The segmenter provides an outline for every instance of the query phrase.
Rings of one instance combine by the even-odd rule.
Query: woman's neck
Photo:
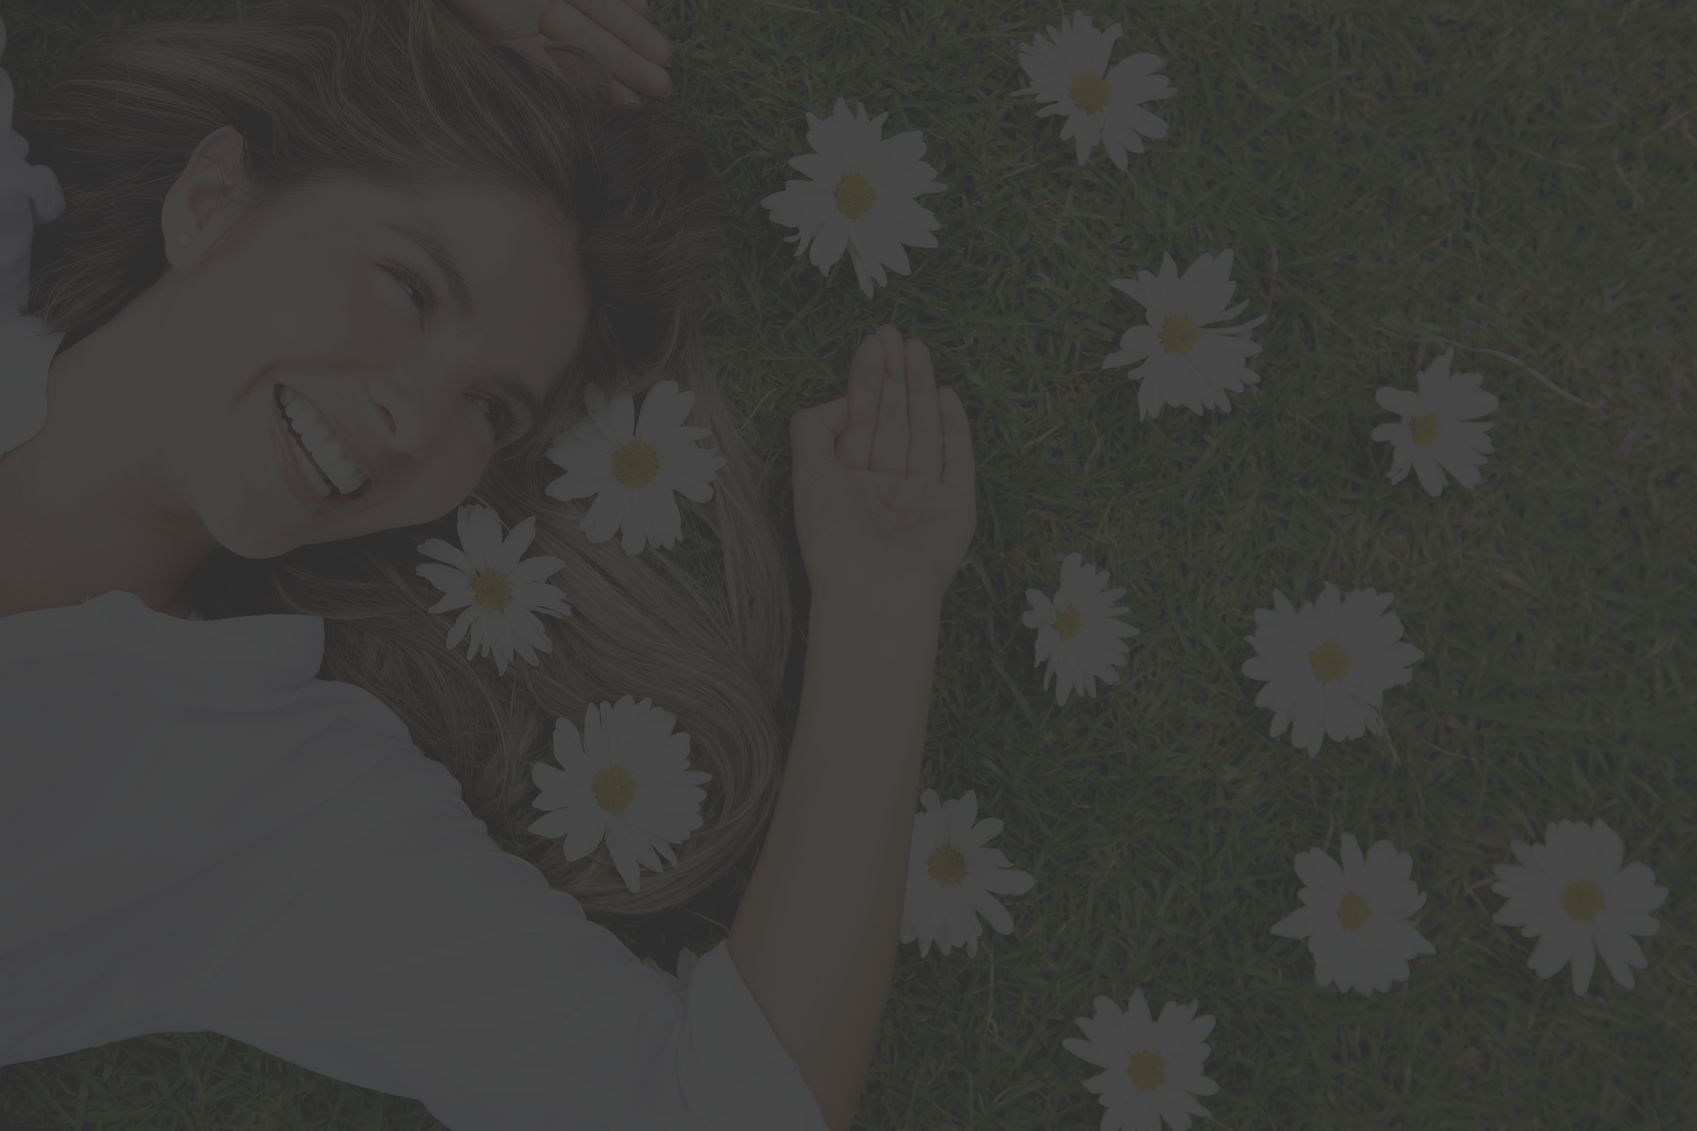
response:
[[[217,547],[193,511],[174,502],[182,496],[168,480],[168,464],[156,441],[157,407],[150,407],[157,374],[135,370],[134,359],[158,356],[143,340],[149,323],[145,294],[104,326],[54,357],[49,370],[47,419],[39,432],[0,460],[0,520],[7,530],[6,547],[0,554],[0,615],[75,604],[115,589],[129,591],[157,611],[184,617],[193,609],[188,587],[196,569]]]

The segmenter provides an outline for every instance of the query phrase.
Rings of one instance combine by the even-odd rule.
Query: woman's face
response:
[[[537,424],[536,413],[582,345],[588,313],[587,289],[568,226],[551,206],[489,181],[405,190],[347,181],[307,188],[274,206],[245,214],[228,192],[242,182],[241,135],[229,126],[206,138],[167,199],[162,217],[170,270],[160,285],[157,326],[160,427],[173,476],[216,541],[241,556],[267,559],[300,546],[429,522],[450,513],[476,489],[494,456]],[[299,431],[315,462],[354,493],[323,500],[309,489]],[[293,427],[278,398],[295,399]]]

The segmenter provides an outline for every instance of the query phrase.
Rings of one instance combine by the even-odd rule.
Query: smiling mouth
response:
[[[283,386],[275,385],[273,393],[273,400],[279,417],[287,433],[294,441],[297,449],[331,492],[325,498],[339,502],[361,497],[371,486],[371,479],[367,476],[357,489],[350,492],[343,492],[319,464],[285,410],[282,401]]]

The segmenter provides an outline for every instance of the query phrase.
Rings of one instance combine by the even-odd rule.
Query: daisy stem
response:
[[[937,650],[940,604],[935,597],[917,592],[849,597],[818,594],[813,599],[798,720],[775,815],[729,934],[728,946],[735,964],[784,1045],[800,1067],[833,1131],[849,1129],[870,1066],[898,949],[920,769]]]

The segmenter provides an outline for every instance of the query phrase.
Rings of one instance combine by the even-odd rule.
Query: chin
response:
[[[272,530],[253,529],[250,521],[240,522],[228,530],[209,524],[208,529],[218,544],[235,556],[256,561],[270,560],[284,555],[304,544],[295,539],[282,536],[280,532]]]
[[[302,521],[310,516],[289,516],[274,513],[263,500],[244,499],[210,492],[204,484],[195,510],[209,538],[218,545],[238,557],[257,561],[279,557],[304,544]]]

